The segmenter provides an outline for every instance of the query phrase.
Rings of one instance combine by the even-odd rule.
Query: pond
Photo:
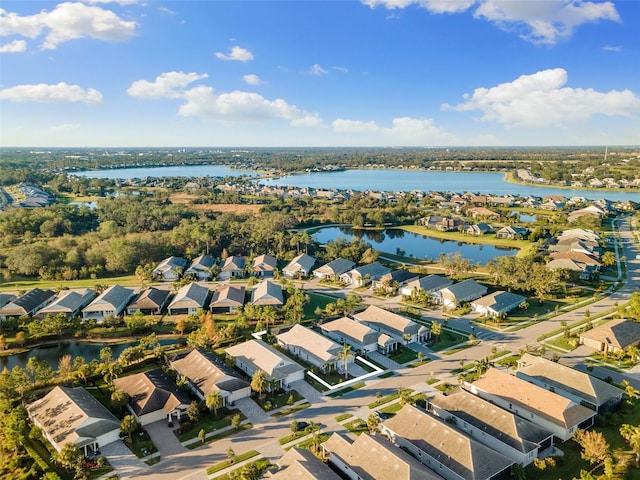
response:
[[[360,230],[349,227],[327,227],[320,230],[312,236],[320,243],[324,244],[330,241],[342,238],[350,241],[354,238],[362,239],[371,244],[373,248],[379,251],[419,259],[437,259],[441,253],[448,254],[458,252],[464,257],[474,262],[484,264],[489,260],[497,256],[514,255],[518,254],[518,249],[511,249],[492,245],[476,244],[438,239],[398,229],[387,229],[383,231]]]
[[[86,342],[70,341],[37,347],[23,353],[0,357],[0,372],[5,368],[11,370],[15,365],[24,368],[31,357],[37,357],[38,360],[45,361],[56,371],[58,367],[59,359],[64,355],[69,354],[74,358],[78,356],[83,356],[88,363],[93,359],[99,359],[100,351],[107,346],[111,348],[113,353],[113,358],[117,358],[124,349],[128,347],[138,345],[138,341],[114,344],[110,344],[101,342]],[[184,341],[183,337],[175,339],[162,339],[158,342],[163,346],[174,345]]]

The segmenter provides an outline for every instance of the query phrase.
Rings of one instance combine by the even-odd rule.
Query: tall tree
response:
[[[345,380],[348,378],[348,368],[349,360],[355,356],[351,350],[351,346],[345,343],[344,343],[341,351],[336,354],[336,360],[337,360],[343,363],[343,365]]]
[[[586,430],[578,429],[574,436],[574,440],[582,447],[581,456],[584,460],[588,461],[592,464],[601,464],[610,454],[610,447],[603,434],[604,433],[594,430]]]
[[[224,405],[224,399],[219,391],[213,390],[207,394],[205,401],[207,408],[212,409],[214,413],[214,416],[217,416],[217,410]]]
[[[263,394],[267,391],[269,384],[269,380],[268,376],[266,372],[262,370],[256,370],[252,376],[251,383],[250,385],[252,390],[259,394],[260,398],[263,399]]]

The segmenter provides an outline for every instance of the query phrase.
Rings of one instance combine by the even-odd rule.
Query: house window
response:
[[[509,404],[509,409],[512,410],[513,408],[512,404],[510,402]]]

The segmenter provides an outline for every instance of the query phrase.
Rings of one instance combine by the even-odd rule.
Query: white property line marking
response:
[[[373,364],[367,360],[359,356],[355,358],[375,370],[374,371],[347,381],[332,386],[316,375],[312,371],[307,371],[307,374],[317,381],[330,390],[335,390],[343,388],[384,372],[384,370]]]

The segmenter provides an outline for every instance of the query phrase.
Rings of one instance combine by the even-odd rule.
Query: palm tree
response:
[[[436,321],[432,322],[430,330],[432,335],[436,338],[436,342],[438,341],[442,333],[442,324]]]
[[[260,398],[262,399],[264,393],[267,389],[269,384],[268,376],[266,372],[262,370],[256,370],[253,375],[251,381],[251,389],[259,394]]]
[[[336,359],[343,362],[345,381],[348,377],[348,367],[349,359],[356,357],[351,351],[351,346],[345,343],[344,342],[342,351],[336,354]]]
[[[640,355],[640,349],[636,346],[629,346],[624,350],[626,350],[626,354],[630,357],[631,361],[634,365],[637,364],[639,355]]]
[[[205,402],[206,406],[214,411],[214,416],[217,416],[217,408],[224,406],[224,399],[219,391],[214,390],[210,392],[206,397]]]

